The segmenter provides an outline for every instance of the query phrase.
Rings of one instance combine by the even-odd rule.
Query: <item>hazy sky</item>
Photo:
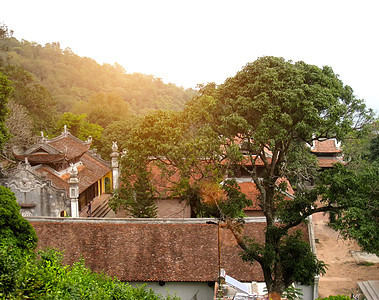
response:
[[[106,1],[68,0],[14,0],[1,3],[0,21],[13,30],[16,38],[34,41],[43,45],[49,42],[60,42],[62,48],[70,47],[76,54],[93,58],[100,63],[112,63],[117,62],[123,66],[128,73],[137,72],[154,75],[183,87],[195,87],[199,83],[215,82],[220,84],[228,77],[232,76],[247,63],[265,55],[281,56],[294,61],[303,60],[307,63],[320,66],[327,65],[331,66],[344,82],[352,87],[358,97],[365,99],[368,106],[379,112],[378,64],[379,46],[379,1],[319,0],[309,1],[305,0],[293,1],[289,0],[231,1],[132,0],[110,0]]]

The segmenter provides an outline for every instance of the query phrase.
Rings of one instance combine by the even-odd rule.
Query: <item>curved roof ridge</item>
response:
[[[90,145],[92,140],[88,141],[84,141],[78,138],[73,135],[72,135],[69,131],[61,133],[59,136],[49,139],[47,139],[45,143],[49,143],[57,141],[62,139],[66,137],[68,137],[79,143],[83,144],[84,145]]]

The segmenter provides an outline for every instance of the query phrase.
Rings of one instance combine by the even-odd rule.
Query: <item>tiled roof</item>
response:
[[[89,150],[90,146],[90,142],[84,142],[67,132],[59,136],[49,140],[46,139],[42,142],[37,143],[28,148],[25,152],[21,153],[13,153],[17,160],[24,160],[26,156],[29,162],[35,164],[56,162],[65,159],[69,161],[75,158],[79,157]]]
[[[84,153],[89,150],[91,144],[80,140],[69,133],[65,134],[67,135],[61,135],[55,138],[46,141],[47,144],[57,149],[63,153],[65,153],[67,159],[70,160],[76,157],[79,157]]]
[[[67,181],[67,180],[61,178],[57,172],[48,166],[42,165],[35,167],[35,171],[36,171],[42,175],[43,173],[46,177],[46,179],[50,180],[53,186],[60,189],[66,189],[68,192],[69,185]]]
[[[92,222],[81,219],[82,221],[66,219],[47,222],[36,219],[30,221],[36,231],[38,238],[38,248],[43,249],[48,247],[64,251],[64,263],[72,263],[83,257],[87,266],[97,272],[103,271],[124,281],[186,281],[199,282],[216,281],[218,272],[217,226],[203,223],[174,223],[174,221],[149,223],[136,221],[132,222],[125,220]],[[226,270],[227,274],[241,281],[247,282],[254,281],[263,281],[263,275],[260,267],[257,263],[251,264],[243,262],[239,254],[240,250],[231,232],[227,229],[221,229],[221,266]],[[245,223],[245,234],[259,242],[263,242],[264,223]]]
[[[65,158],[65,154],[56,154],[42,153],[38,153],[26,155],[19,155],[15,153],[13,153],[15,158],[19,161],[26,159],[24,158],[28,158],[28,161],[33,164],[37,164],[55,162],[61,161]]]
[[[337,145],[337,143],[335,139],[326,139],[328,140],[319,141],[315,140],[311,149],[311,152],[316,153],[339,153],[342,151],[341,150]]]
[[[342,160],[337,158],[323,157],[319,157],[317,158],[319,167],[324,168],[333,167],[334,164],[339,163],[345,164],[347,163]]]
[[[79,193],[83,192],[85,190],[90,186],[96,182],[101,178],[111,171],[111,168],[105,163],[87,153],[84,153],[81,158],[82,165],[78,165]],[[53,186],[60,188],[64,188],[68,190],[69,187],[68,180],[71,177],[68,171],[62,174],[55,171],[51,168],[44,165],[36,167],[36,171],[43,175],[43,173],[46,175],[47,179],[51,180]]]
[[[83,164],[82,168],[78,167],[79,189],[79,193],[80,193],[111,171],[111,168],[106,164],[100,161],[89,154],[84,152],[80,160]]]

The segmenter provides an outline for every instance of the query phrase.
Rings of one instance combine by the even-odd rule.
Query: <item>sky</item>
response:
[[[246,64],[266,55],[278,56],[294,61],[303,61],[320,67],[330,65],[343,82],[352,87],[356,96],[365,100],[367,105],[379,115],[379,95],[378,82],[379,61],[377,57],[379,50],[378,32],[379,28],[379,1],[373,0],[352,1],[348,0],[252,0],[248,1],[238,0],[193,0],[189,1],[181,0],[90,0],[14,0],[1,3],[0,21],[13,30],[15,38],[43,44],[59,41],[62,49],[69,47],[78,55],[92,58],[101,63],[120,63],[128,73],[136,72],[153,75],[163,80],[187,88],[210,82],[223,83],[226,78],[233,76]]]

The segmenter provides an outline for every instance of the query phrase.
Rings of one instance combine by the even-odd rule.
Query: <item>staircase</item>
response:
[[[375,300],[379,299],[379,281],[366,281],[362,282],[358,282],[358,284],[361,290],[364,294],[367,299],[368,300]]]
[[[104,218],[109,213],[111,209],[108,204],[109,199],[113,195],[109,194],[104,194],[94,198],[91,208],[92,211],[91,216],[93,218]],[[85,209],[80,212],[80,217],[87,217],[87,206]]]
[[[108,214],[111,209],[108,204],[108,203],[110,196],[110,195],[104,199],[92,212],[91,217],[99,218],[103,218]]]

